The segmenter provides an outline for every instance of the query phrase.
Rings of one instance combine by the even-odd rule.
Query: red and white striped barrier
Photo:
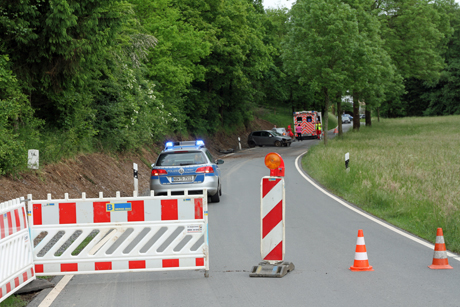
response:
[[[11,201],[0,203],[0,302],[4,300],[31,281],[36,278],[34,272],[32,251],[30,242],[24,203],[21,202],[21,199],[16,199]]]
[[[261,256],[263,261],[257,266],[253,267],[249,277],[282,277],[294,269],[294,265],[290,262],[284,262],[285,246],[285,194],[284,181],[285,169],[284,162],[280,155],[276,153],[268,153],[265,158],[265,164],[270,170],[270,176],[262,178],[261,186]]]
[[[193,198],[193,205],[190,205],[190,198],[183,198],[163,199],[159,197],[155,198],[127,198],[121,199],[119,196],[115,199],[88,199],[84,198],[75,200],[69,200],[68,198],[61,200],[52,200],[52,199],[36,201],[31,202],[33,206],[32,213],[32,226],[45,225],[70,224],[105,223],[140,222],[149,221],[182,220],[203,219],[203,198]]]
[[[205,191],[204,195],[162,196],[127,197],[121,198],[118,192],[116,198],[103,198],[101,193],[98,199],[87,199],[83,194],[81,199],[69,199],[67,194],[64,199],[54,200],[49,196],[47,200],[33,200],[29,202],[30,227],[32,239],[38,241],[33,251],[37,275],[63,275],[69,272],[76,274],[91,274],[117,272],[204,269],[207,277],[209,269],[207,199]]]
[[[261,217],[262,221],[261,226],[261,253],[262,259],[271,263],[279,262],[284,260],[284,245],[283,243],[285,239],[284,206],[285,193],[284,192],[284,178],[276,177],[263,177],[261,184]]]

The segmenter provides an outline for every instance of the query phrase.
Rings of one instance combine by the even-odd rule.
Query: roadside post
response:
[[[240,151],[242,149],[241,145],[241,141],[239,136],[238,138],[239,148]]]
[[[138,193],[138,165],[135,163],[133,163],[133,168],[134,184],[134,191],[137,197]]]
[[[251,269],[250,277],[277,277],[279,278],[284,276],[295,268],[293,263],[284,261],[285,247],[285,194],[284,181],[285,169],[284,162],[280,155],[272,152],[266,155],[265,160],[265,164],[270,170],[270,176],[262,177],[261,186],[261,252],[262,261]]]
[[[38,169],[39,167],[39,150],[31,149],[29,150],[28,151],[28,168],[33,169]]]
[[[346,153],[345,156],[345,165],[346,171],[349,171],[349,167],[348,169],[349,163],[349,153]]]

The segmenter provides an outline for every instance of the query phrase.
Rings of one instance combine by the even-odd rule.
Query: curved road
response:
[[[50,306],[315,306],[460,306],[458,290],[460,279],[460,264],[455,258],[448,258],[453,270],[430,270],[427,266],[432,263],[433,249],[389,229],[348,208],[323,193],[306,180],[295,165],[297,158],[318,140],[294,142],[289,148],[258,147],[226,157],[222,169],[224,176],[223,195],[220,203],[209,205],[210,277],[205,279],[202,272],[189,271],[88,275],[75,275]],[[274,150],[283,157],[286,167],[285,187],[286,191],[286,260],[295,263],[295,270],[282,278],[249,278],[249,270],[260,262],[260,182],[262,177],[270,174],[264,163],[265,154]],[[363,229],[370,264],[376,270],[372,272],[352,272],[348,269],[353,263],[358,229]],[[32,302],[29,306],[39,305],[39,299]],[[437,233],[433,228],[433,239]]]

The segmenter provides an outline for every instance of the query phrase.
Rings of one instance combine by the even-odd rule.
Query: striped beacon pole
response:
[[[280,155],[276,153],[268,153],[265,158],[265,164],[270,170],[270,176],[262,177],[261,188],[261,252],[262,262],[257,266],[253,266],[250,277],[282,277],[294,269],[294,263],[284,261],[285,245],[285,202],[284,177],[285,171],[284,162]]]

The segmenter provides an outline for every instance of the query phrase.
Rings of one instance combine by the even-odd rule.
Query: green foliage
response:
[[[303,0],[296,3],[292,8],[288,34],[286,35],[282,56],[286,70],[296,77],[299,83],[308,87],[313,91],[320,94],[324,102],[321,109],[324,119],[323,128],[328,131],[328,112],[331,100],[350,89],[361,91],[369,82],[371,76],[367,75],[368,69],[375,73],[381,71],[375,67],[379,55],[375,54],[379,47],[367,36],[373,33],[360,28],[361,22],[358,22],[358,16],[367,16],[359,5],[357,9],[339,0]],[[327,144],[327,133],[323,141]],[[368,23],[372,23],[372,19],[370,18]]]
[[[270,55],[271,47],[264,44],[263,40],[265,29],[262,24],[263,16],[252,4],[245,0],[219,1],[205,1],[199,2],[191,1],[180,1],[180,6],[188,21],[197,29],[206,33],[206,39],[211,45],[211,53],[200,61],[201,65],[207,69],[203,81],[195,80],[192,84],[192,89],[185,102],[185,110],[188,115],[187,125],[191,130],[204,129],[214,133],[220,126],[241,124],[251,119],[253,106],[262,99],[263,95],[258,82],[268,68],[271,60]]]
[[[39,127],[40,121],[33,118],[33,111],[28,102],[26,96],[22,93],[17,80],[10,69],[10,63],[7,55],[0,55],[0,175],[2,175],[26,168],[27,162],[27,145],[37,140],[38,136],[37,128]]]
[[[447,66],[441,73],[439,82],[433,84],[422,80],[413,78],[406,82],[407,93],[402,99],[406,107],[408,115],[428,115],[426,116],[441,115],[460,114],[460,105],[458,102],[460,98],[460,12],[459,6],[456,3],[449,6],[451,24],[455,31],[448,44],[445,59]]]
[[[458,6],[450,0],[343,1],[335,0],[299,0],[290,11],[283,8],[264,10],[261,0],[127,0],[76,1],[60,0],[0,0],[0,174],[11,174],[25,169],[26,149],[40,149],[41,165],[83,152],[99,150],[132,150],[161,139],[167,134],[209,134],[220,130],[229,131],[251,120],[256,106],[284,108],[294,111],[314,109],[323,112],[327,130],[329,105],[336,102],[347,91],[364,99],[368,109],[379,107],[385,116],[403,116],[407,114],[436,115],[458,113],[458,32],[453,37],[451,24],[457,29],[459,25]],[[448,66],[440,75],[445,51]],[[409,93],[403,97],[404,85]]]
[[[382,25],[382,37],[385,42],[384,47],[392,59],[392,63],[396,66],[396,74],[404,78],[389,88],[387,97],[381,108],[382,114],[389,117],[422,114],[427,103],[421,103],[420,97],[415,96],[415,93],[407,93],[406,97],[402,98],[404,85],[408,86],[407,92],[412,91],[417,80],[426,81],[430,84],[436,84],[441,76],[441,72],[445,65],[443,55],[446,50],[447,44],[453,32],[450,22],[451,18],[451,13],[457,5],[449,0],[428,1],[422,0],[400,0],[396,1],[389,1],[375,2],[374,10]]]

